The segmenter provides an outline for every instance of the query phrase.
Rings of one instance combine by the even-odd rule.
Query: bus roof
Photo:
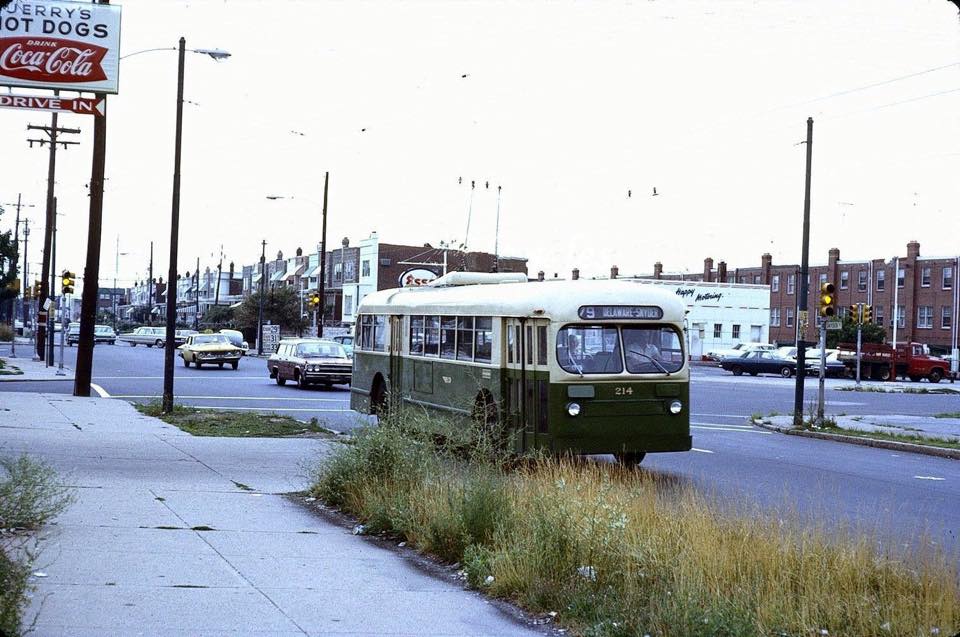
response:
[[[576,280],[561,281],[527,282],[389,289],[372,293],[363,298],[357,313],[364,314],[419,314],[499,316],[542,318],[566,322],[582,322],[577,312],[581,306],[657,306],[663,310],[663,318],[659,321],[682,322],[686,308],[682,300],[671,291],[627,280]]]

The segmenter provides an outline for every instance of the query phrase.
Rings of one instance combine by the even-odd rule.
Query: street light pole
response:
[[[803,339],[806,330],[808,318],[808,302],[809,248],[812,160],[813,119],[808,117],[807,124],[805,190],[803,218],[801,266],[799,287],[798,328],[796,377],[793,421],[794,427],[800,428],[803,424],[803,402],[804,384],[806,372],[805,351],[807,343]]]
[[[162,413],[172,413],[173,407],[175,334],[176,322],[176,291],[175,287],[177,263],[179,217],[181,150],[183,103],[185,52],[185,37],[179,39],[178,56],[178,81],[176,105],[175,152],[172,199],[170,251],[167,288],[165,351],[164,360],[164,384],[162,402]]]
[[[323,334],[323,325],[325,310],[325,261],[327,224],[327,208],[328,196],[329,170],[325,174],[323,206],[322,213],[322,231],[321,244],[320,265],[319,290],[320,302],[317,331],[317,336],[322,338]]]
[[[262,239],[262,254],[260,260],[260,285],[258,311],[257,344],[258,355],[263,355],[263,346],[262,342],[263,336],[263,309],[265,290],[265,279],[266,275],[265,260],[265,251],[266,241]]]

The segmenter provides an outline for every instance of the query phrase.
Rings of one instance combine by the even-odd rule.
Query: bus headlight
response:
[[[679,400],[675,400],[670,403],[669,409],[672,414],[679,414],[682,410],[682,404]]]
[[[575,417],[579,415],[581,411],[581,407],[578,403],[574,402],[570,402],[567,406],[567,412],[571,417]]]

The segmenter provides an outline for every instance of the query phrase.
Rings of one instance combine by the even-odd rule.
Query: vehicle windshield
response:
[[[223,343],[229,343],[229,340],[225,336],[218,334],[214,334],[210,335],[195,335],[192,342],[195,345],[200,344]]]
[[[566,372],[578,374],[612,374],[624,372],[624,358],[627,372],[632,374],[671,373],[680,370],[683,365],[683,351],[679,333],[671,327],[651,326],[566,326],[557,333],[557,361]]]
[[[346,358],[345,350],[339,344],[333,343],[302,343],[297,346],[296,355],[302,357],[318,357],[341,358]]]

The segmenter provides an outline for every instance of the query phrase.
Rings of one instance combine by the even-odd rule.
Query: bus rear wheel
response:
[[[388,413],[388,399],[386,387],[382,378],[377,377],[371,389],[370,398],[370,413],[377,416],[381,419],[385,418]]]
[[[619,464],[625,467],[634,467],[640,465],[646,454],[645,452],[622,452],[613,454]]]

